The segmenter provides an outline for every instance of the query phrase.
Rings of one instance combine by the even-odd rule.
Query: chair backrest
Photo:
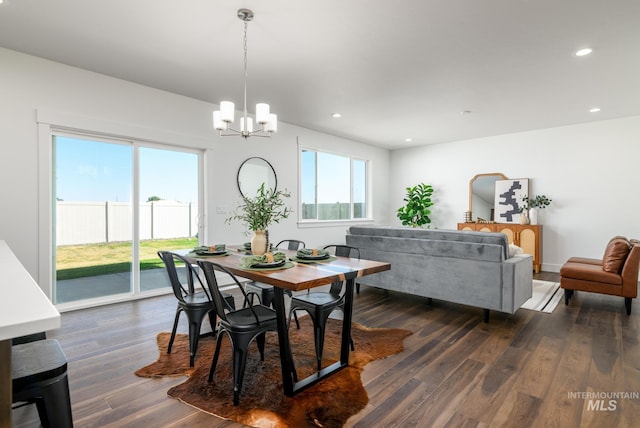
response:
[[[229,322],[227,314],[234,311],[231,307],[228,306],[220,291],[215,272],[217,270],[229,275],[241,291],[244,297],[244,301],[248,306],[254,316],[256,323],[259,323],[259,319],[252,306],[244,288],[235,275],[219,264],[210,261],[200,260],[197,263],[204,274],[207,285],[209,289],[209,293],[212,297],[217,315],[225,322]]]
[[[288,240],[283,240],[279,242],[276,246],[276,248],[280,248],[280,246],[286,244],[288,250],[298,250],[302,248],[305,248],[305,244],[303,241],[290,239]]]
[[[165,265],[174,295],[180,301],[184,303],[184,296],[186,295],[195,293],[194,280],[193,282],[194,274],[198,280],[200,280],[193,268],[189,260],[179,254],[169,251],[159,251],[158,255]],[[187,283],[186,289],[179,277],[177,269],[176,262],[184,264]],[[203,289],[207,295],[209,294],[203,286]]]
[[[342,257],[347,257],[360,259],[360,252],[359,248],[347,245],[328,245],[324,247],[325,250],[329,250],[329,252],[333,251],[334,255]]]
[[[328,245],[323,248],[327,250],[335,255],[340,257],[344,257],[355,258],[360,259],[360,252],[359,248],[347,245],[336,244],[338,245]],[[342,291],[344,281],[336,281],[331,284],[330,294],[335,295],[339,295]]]

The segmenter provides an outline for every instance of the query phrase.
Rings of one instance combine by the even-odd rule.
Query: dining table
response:
[[[225,253],[219,256],[205,257],[189,254],[193,259],[210,261],[225,268],[236,276],[274,286],[274,296],[273,305],[277,319],[277,328],[284,392],[287,396],[293,396],[348,366],[354,298],[355,279],[391,269],[390,263],[355,258],[331,256],[328,260],[297,261],[295,250],[276,250],[286,254],[287,264],[280,268],[243,268],[240,264],[242,258],[250,255],[243,245],[229,245]],[[299,292],[330,284],[336,281],[344,281],[344,309],[340,350],[340,359],[303,379],[298,379],[294,364],[288,332],[288,322],[284,294],[288,292]]]

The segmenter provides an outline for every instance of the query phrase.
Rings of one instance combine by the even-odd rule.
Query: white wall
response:
[[[211,113],[218,106],[0,48],[0,154],[0,238],[6,241],[33,277],[38,281],[38,250],[44,243],[39,241],[39,205],[38,126],[35,118],[45,118],[49,124],[58,120],[69,126],[89,123],[92,129],[157,142],[207,149],[207,175],[205,185],[208,204],[206,223],[209,231],[208,242],[240,243],[247,239],[241,235],[242,226],[224,224],[225,214],[216,214],[216,207],[233,208],[240,198],[236,183],[236,172],[242,161],[250,156],[262,156],[272,163],[278,176],[279,185],[292,191],[292,207],[297,204],[297,138],[305,145],[346,154],[354,154],[372,160],[373,176],[373,214],[381,222],[386,222],[387,208],[389,151],[282,123],[272,140],[261,139],[221,138],[212,130]],[[345,224],[316,228],[299,228],[295,215],[270,230],[274,238],[299,238],[314,246],[344,240]],[[14,206],[23,206],[21,210],[8,209]],[[49,285],[41,284],[46,293]]]
[[[463,221],[463,214],[468,208],[468,181],[477,173],[503,172],[508,178],[530,178],[530,194],[545,194],[554,201],[543,213],[543,270],[557,271],[570,256],[602,257],[606,243],[614,234],[640,238],[640,200],[637,196],[638,164],[640,157],[640,116],[589,123],[395,151],[391,153],[390,218],[394,218],[393,209],[401,206],[405,187],[422,182],[434,185],[436,202],[432,219],[437,228],[455,229],[457,223]]]

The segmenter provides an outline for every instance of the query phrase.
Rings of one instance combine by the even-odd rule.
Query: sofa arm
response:
[[[533,256],[526,254],[522,254],[510,258],[504,261],[503,266],[503,300],[502,302],[503,312],[513,313],[532,296],[533,264]]]

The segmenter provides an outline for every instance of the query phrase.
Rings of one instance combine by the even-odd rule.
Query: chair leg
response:
[[[291,321],[292,316],[293,317],[296,323],[297,330],[298,329],[300,329],[299,321],[296,312],[298,310],[292,307],[291,306],[289,313],[289,315],[287,319],[287,326],[289,326]]]
[[[190,367],[194,367],[195,356],[196,354],[200,336],[201,325],[204,318],[210,312],[203,309],[202,310],[192,311],[184,311],[187,313],[189,320],[189,340],[190,362]]]
[[[322,367],[322,361],[326,324],[330,314],[329,312],[316,311],[313,315],[310,313],[314,326],[314,337],[316,352],[317,364],[317,368],[319,372]]]
[[[41,423],[44,428],[69,428],[73,427],[73,423],[71,407],[68,380],[67,373],[56,378],[51,382],[41,386],[39,390],[40,397],[36,398],[36,405],[40,417]]]
[[[212,382],[215,371],[220,353],[221,343],[223,336],[222,332],[219,332],[218,337],[217,335],[216,347],[214,355],[210,369],[208,378],[208,382]]]
[[[564,292],[564,299],[565,305],[568,305],[570,299],[572,295],[572,290],[565,289]]]
[[[626,297],[625,297],[625,304],[626,314],[629,315],[631,314],[631,310],[632,298]]]
[[[261,361],[264,361],[264,353],[266,337],[266,332],[262,332],[264,333],[257,335],[256,340],[258,347],[260,355]]]
[[[209,321],[212,332],[210,333],[215,337],[217,333],[216,328],[216,324],[217,316],[215,310],[211,310],[208,314]]]
[[[234,394],[233,402],[236,407],[239,403],[239,397],[241,392],[245,369],[249,345],[254,336],[251,334],[239,334],[235,336],[235,341],[232,340],[233,364]],[[263,347],[264,350],[264,332],[257,335],[258,340],[259,342],[262,335]]]
[[[169,354],[171,353],[172,345],[173,345],[176,333],[179,320],[179,317],[182,310],[179,306],[176,310],[176,312],[174,322],[170,339],[167,350],[168,355]]]
[[[296,311],[294,311],[293,314],[294,319],[297,327],[297,329],[301,329],[300,328],[299,322]]]

